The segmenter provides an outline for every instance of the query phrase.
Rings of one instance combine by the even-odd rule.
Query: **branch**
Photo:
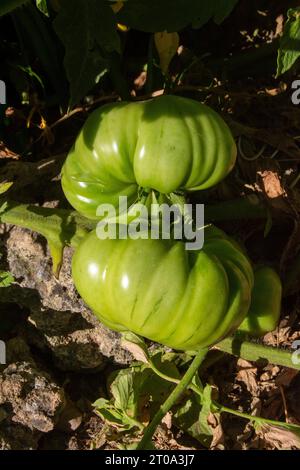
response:
[[[47,239],[53,261],[53,269],[55,274],[58,275],[62,259],[62,255],[64,246],[71,246],[76,247],[85,235],[94,228],[95,223],[88,220],[81,216],[77,213],[69,210],[48,208],[31,205],[21,204],[12,201],[4,202],[0,200],[0,222],[20,226],[39,233]]]
[[[249,361],[261,361],[298,370],[300,370],[300,364],[299,360],[293,362],[293,355],[296,352],[291,352],[287,350],[280,349],[253,342],[247,341],[237,335],[226,338],[213,347],[222,351]]]
[[[203,361],[208,350],[205,349],[198,352],[191,364],[186,372],[183,377],[164,403],[161,406],[151,422],[145,430],[143,437],[137,446],[137,450],[145,449],[149,449],[152,441],[152,437],[157,427],[163,418],[166,414],[176,402],[178,399],[189,386],[195,374]]]

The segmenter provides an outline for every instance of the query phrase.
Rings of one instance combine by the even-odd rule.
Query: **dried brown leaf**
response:
[[[256,376],[257,372],[257,368],[247,361],[243,360],[244,359],[239,359],[237,363],[238,370],[236,378],[237,378],[237,381],[240,381],[244,383],[247,389],[252,395],[256,395],[259,389]]]
[[[259,429],[255,430],[259,437],[269,444],[274,448],[281,450],[296,449],[300,449],[300,436],[287,429],[267,424],[263,424]]]

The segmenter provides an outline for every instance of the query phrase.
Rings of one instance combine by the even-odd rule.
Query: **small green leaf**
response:
[[[5,212],[6,208],[7,210],[8,204],[6,200],[5,202],[0,205],[0,215]]]
[[[46,16],[49,17],[49,13],[47,4],[47,0],[36,0],[36,5],[39,10]]]
[[[5,183],[0,183],[0,194],[2,194],[9,190],[10,188],[13,184],[13,182],[3,182]]]
[[[127,421],[123,411],[118,409],[109,401],[103,398],[99,398],[93,405],[97,414],[99,414],[103,419],[109,423],[122,427],[129,430],[131,426],[130,426]]]
[[[288,19],[285,24],[282,37],[281,36],[277,59],[277,77],[289,70],[294,64],[300,55],[300,7],[288,10]]]
[[[40,85],[42,87],[43,91],[45,87],[41,78],[30,66],[25,66],[17,65],[18,70],[19,69],[27,75],[32,79],[34,78]]]
[[[9,286],[14,282],[14,278],[11,273],[3,271],[0,271],[0,287],[7,287]]]

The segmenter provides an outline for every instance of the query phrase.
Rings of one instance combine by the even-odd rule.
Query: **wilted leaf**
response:
[[[169,65],[172,59],[176,53],[179,45],[179,36],[177,32],[169,33],[165,31],[156,33],[155,32],[154,39],[155,43],[158,53],[160,60],[160,66],[163,73],[166,74],[168,70]]]
[[[282,37],[280,38],[280,42],[277,59],[277,77],[282,74],[289,70],[300,56],[300,7],[288,10],[288,19],[285,24]]]
[[[143,339],[133,333],[129,332],[126,332],[122,334],[122,336],[121,345],[131,353],[134,357],[137,360],[145,363],[149,363],[149,355],[147,347]]]
[[[122,8],[124,6],[124,2],[122,1],[115,1],[111,6],[112,9],[114,13],[118,13]]]
[[[256,432],[259,436],[261,438],[274,447],[281,450],[288,449],[300,449],[300,432],[294,431],[280,427],[268,424],[264,424],[256,428]],[[286,428],[288,425],[286,422]]]
[[[253,367],[253,365],[247,361],[243,360],[244,359],[239,358],[237,364],[238,368],[238,372],[236,378],[238,381],[242,381],[245,385],[247,389],[252,395],[256,394],[258,389],[258,385],[256,376],[257,372],[257,368]]]

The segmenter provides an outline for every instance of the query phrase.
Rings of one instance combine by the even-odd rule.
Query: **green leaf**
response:
[[[7,287],[9,286],[14,282],[14,278],[11,273],[3,271],[0,271],[0,287]]]
[[[4,183],[0,183],[0,195],[4,193],[10,189],[10,188],[13,184],[13,182],[2,182]]]
[[[207,421],[207,419],[212,410],[211,387],[208,383],[204,389],[201,397],[194,394],[190,397],[179,407],[178,407],[174,416],[174,424],[185,431],[200,442],[200,443],[206,447],[210,447],[213,436],[212,430]]]
[[[40,85],[44,90],[45,88],[43,82],[41,78],[37,73],[32,70],[31,66],[25,66],[17,65],[18,70],[19,69],[31,78],[31,79],[35,79]]]
[[[201,10],[198,14],[197,17],[192,20],[192,27],[195,29],[199,29],[203,26],[213,17],[215,10],[215,1],[217,0],[213,0],[206,2],[202,2]]]
[[[161,378],[150,369],[147,364],[137,364],[132,367],[113,372],[110,376],[108,382],[108,387],[111,393],[112,397],[110,401],[101,398],[94,403],[96,410],[103,418],[110,422],[127,430],[136,427],[143,430],[145,419],[151,418],[165,400],[174,386],[174,384]],[[160,370],[167,375],[178,378],[180,377],[179,373],[175,365],[169,361],[164,361],[164,357],[158,352],[152,359]]]
[[[111,402],[103,398],[99,398],[93,405],[95,408],[96,413],[100,415],[103,419],[109,423],[122,427],[128,430],[132,427],[131,424],[128,423],[123,411],[116,408]]]
[[[49,17],[49,13],[48,9],[47,0],[36,0],[36,5],[39,10],[46,16]]]
[[[71,105],[73,105],[81,100],[85,95],[95,84],[108,68],[108,64],[105,58],[105,54],[115,51],[120,52],[120,40],[117,32],[115,15],[109,5],[103,0],[74,0],[71,2],[68,0],[61,0],[61,8],[54,22],[54,28],[64,44],[65,48],[65,67],[71,90]]]
[[[5,200],[5,202],[1,203],[0,208],[0,216],[3,212],[4,213],[8,206],[8,204]]]
[[[232,10],[239,0],[212,0],[208,1],[182,0],[177,0],[174,5],[174,0],[152,0],[150,3],[149,0],[128,0],[116,15],[118,22],[130,27],[147,32],[160,32],[164,31],[173,32],[181,30],[189,24],[193,22],[193,27],[202,27],[210,18],[214,17],[215,22],[220,23]]]
[[[136,417],[137,401],[137,395],[139,386],[143,379],[142,374],[133,374],[131,369],[125,369],[118,373],[115,379],[110,386],[111,392],[114,398],[114,403],[115,407],[124,411],[133,418]]]
[[[215,4],[214,13],[214,22],[217,24],[221,24],[229,15],[238,2],[240,0],[217,0]]]
[[[211,394],[212,392],[211,386],[208,383],[203,390],[202,401],[202,407],[199,416],[199,428],[201,432],[202,442],[208,447],[209,447],[213,436],[211,427],[208,424],[208,417],[211,412],[212,402]]]
[[[279,47],[277,59],[277,77],[289,70],[294,64],[300,55],[300,7],[288,10],[288,19],[285,24],[282,37],[281,36]]]
[[[0,9],[0,16],[2,16],[13,11],[16,8],[26,3],[29,0],[1,0]]]

